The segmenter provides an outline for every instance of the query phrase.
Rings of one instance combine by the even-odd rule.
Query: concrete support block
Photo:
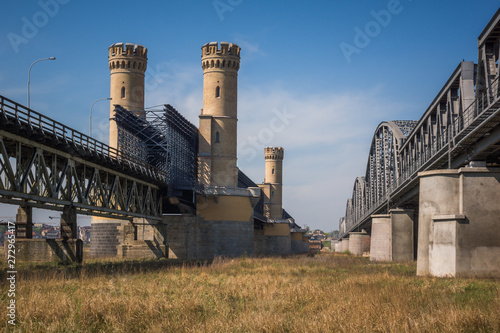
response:
[[[341,241],[338,241],[338,242],[334,244],[334,252],[339,253],[337,252],[342,252],[340,251]]]
[[[391,219],[392,245],[392,261],[414,261],[414,247],[413,218],[414,210],[394,209],[389,211]]]
[[[440,216],[434,216],[432,220],[432,232],[433,246],[429,247],[429,274],[435,276],[453,276],[452,272],[457,272],[457,234],[459,234],[460,224],[465,222],[465,215],[442,215]]]
[[[413,228],[413,210],[397,209],[391,209],[388,214],[372,216],[371,246],[370,251],[370,261],[412,261],[414,257]]]
[[[349,250],[349,242],[350,242],[349,238],[343,238],[340,243],[341,252],[345,252],[345,251]]]
[[[370,236],[364,232],[352,232],[350,233],[349,234],[349,250],[351,254],[358,255],[363,255],[364,252],[368,252],[370,248]]]
[[[331,251],[333,252],[337,252],[337,249],[338,245],[337,245],[339,241],[337,240],[332,240],[331,243]]]
[[[419,195],[419,218],[417,260],[417,275],[429,275],[429,245],[432,240],[431,229],[432,217],[436,215],[455,214],[460,211],[458,198],[456,196],[459,191],[458,170],[440,170],[436,171],[426,172],[418,174],[420,178]]]
[[[16,216],[16,239],[31,239],[33,230],[32,213],[32,207],[28,206],[19,206]]]
[[[419,236],[418,244],[417,275],[426,275],[456,277],[500,277],[500,225],[498,221],[500,213],[500,168],[482,168],[464,168],[457,170],[441,170],[419,173],[420,183]]]
[[[149,220],[145,218],[134,218],[132,222],[128,220],[121,220],[105,218],[93,217],[91,223],[91,234],[90,253],[92,257],[144,258],[159,258],[166,257],[168,251],[165,244],[165,228],[162,221],[154,220]]]
[[[383,215],[375,215],[371,216],[372,220],[371,236],[370,259],[372,261],[392,261],[392,238],[391,223],[391,219],[389,214],[385,214]]]
[[[118,257],[118,246],[124,243],[126,233],[130,238],[130,222],[131,221],[97,217],[92,217],[91,224],[91,230],[90,253],[91,257]]]

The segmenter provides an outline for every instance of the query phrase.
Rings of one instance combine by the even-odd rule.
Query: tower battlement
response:
[[[266,147],[265,150],[265,159],[279,160],[283,160],[284,158],[284,148],[280,147]]]
[[[205,43],[202,47],[202,58],[207,56],[214,55],[220,56],[229,55],[234,56],[240,58],[240,54],[241,48],[237,45],[233,43],[223,42],[220,43],[220,48],[218,42]]]
[[[144,73],[147,68],[147,49],[143,46],[138,44],[128,43],[115,43],[108,48],[109,54],[109,68],[111,71],[116,70],[128,70],[134,72]]]
[[[219,42],[212,42],[206,44],[202,46],[202,66],[203,70],[214,69],[219,71],[222,70],[238,71],[240,66],[240,55],[241,49],[238,45],[231,43],[225,42],[221,42],[219,47]]]
[[[113,57],[122,56],[131,56],[145,58],[143,59],[147,60],[147,48],[139,44],[127,43],[115,43],[108,48],[109,52],[109,58]]]

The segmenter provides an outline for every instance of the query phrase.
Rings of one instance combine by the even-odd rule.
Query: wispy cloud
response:
[[[380,87],[376,87],[369,91],[318,94],[306,96],[270,86],[263,86],[240,90],[239,103],[239,136],[239,167],[257,182],[262,182],[264,171],[263,148],[268,145],[285,146],[284,177],[284,207],[297,219],[297,223],[311,225],[328,230],[337,229],[338,219],[344,215],[346,200],[351,194],[355,177],[364,175],[371,139],[378,124],[385,120],[390,120],[405,106],[388,103],[381,98],[382,94]],[[257,138],[260,130],[269,128],[276,111],[284,110],[293,116],[283,130],[275,132],[270,140],[261,142],[255,155],[249,155],[242,145],[250,138]]]

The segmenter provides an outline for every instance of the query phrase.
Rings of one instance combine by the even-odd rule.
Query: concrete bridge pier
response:
[[[350,242],[349,238],[344,238],[339,241],[339,244],[338,249],[339,247],[339,252],[345,252],[345,251],[349,250],[349,242]]]
[[[165,228],[162,220],[152,220],[145,218],[133,218],[132,221],[124,219],[116,219],[100,217],[92,217],[91,226],[91,233],[90,256],[95,257],[141,258],[160,258],[168,256],[165,244]]]
[[[378,215],[372,215],[371,243],[370,248],[370,261],[412,261],[414,258],[414,245],[413,222],[413,210],[397,209],[391,209],[388,214]]]
[[[16,260],[21,262],[40,261],[51,261],[68,263],[81,262],[83,258],[83,246],[82,241],[77,239],[77,219],[75,207],[65,205],[61,219],[60,232],[60,239],[32,239],[32,207],[28,206],[20,206],[16,218]]]
[[[33,230],[32,213],[32,206],[19,206],[16,216],[16,239],[31,239]]]
[[[365,232],[350,232],[349,235],[348,250],[352,253],[350,254],[358,255],[362,255],[366,252],[370,252],[370,236]]]
[[[92,216],[91,223],[91,230],[90,253],[91,257],[118,257],[118,246],[128,237],[134,239],[134,229],[129,220],[123,220],[101,217]]]
[[[426,275],[455,277],[459,276],[472,277],[500,277],[500,168],[473,167],[454,170],[438,170],[419,173],[420,183],[417,275]]]

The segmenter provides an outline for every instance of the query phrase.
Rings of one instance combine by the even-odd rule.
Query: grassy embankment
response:
[[[17,331],[26,332],[303,332],[500,332],[500,281],[469,279],[443,279],[415,276],[415,264],[370,263],[367,258],[323,253],[314,257],[216,259],[213,263],[192,263],[174,266],[170,261],[111,262],[106,263],[94,261],[80,266],[58,266],[42,265],[21,267],[17,284]],[[1,277],[2,292],[0,306],[5,310],[7,303],[5,276]],[[5,332],[7,325],[7,319],[3,315],[0,326]]]

